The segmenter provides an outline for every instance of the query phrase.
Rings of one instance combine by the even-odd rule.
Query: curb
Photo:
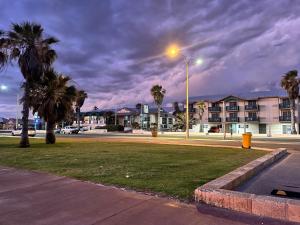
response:
[[[287,150],[284,148],[280,148],[233,171],[221,177],[207,183],[195,190],[195,202],[203,202],[215,206],[229,209],[241,212],[253,214],[258,216],[262,216],[295,222],[300,222],[300,200],[288,199],[270,196],[264,196],[234,191],[233,189],[260,172],[287,154]]]

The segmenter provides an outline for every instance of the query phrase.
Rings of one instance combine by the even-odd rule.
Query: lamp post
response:
[[[173,44],[167,47],[166,54],[169,58],[173,59],[179,57],[177,56],[182,56],[184,59],[185,64],[186,80],[186,133],[185,138],[188,139],[189,139],[189,67],[191,63],[191,62],[195,61],[196,65],[201,65],[203,62],[201,58],[197,58],[196,61],[194,58],[190,57],[188,57],[182,53],[180,48],[175,44]]]

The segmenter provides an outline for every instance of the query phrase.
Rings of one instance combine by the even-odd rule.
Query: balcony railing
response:
[[[259,105],[245,105],[245,110],[248,111],[254,110],[255,111],[259,110]]]
[[[239,111],[239,106],[226,106],[226,111]]]
[[[284,103],[280,103],[279,105],[279,109],[290,109],[290,104]]]
[[[245,117],[245,121],[248,122],[259,122],[260,121],[259,117],[255,116],[257,117]]]
[[[291,122],[291,117],[287,116],[280,116],[279,119],[280,122]]]
[[[213,106],[215,107],[208,107],[208,111],[211,112],[221,112],[221,107],[217,106]]]
[[[239,120],[240,122],[239,117],[227,117],[226,120],[226,122],[239,122]]]
[[[215,117],[217,118],[208,118],[208,122],[221,122],[221,118],[219,117]]]

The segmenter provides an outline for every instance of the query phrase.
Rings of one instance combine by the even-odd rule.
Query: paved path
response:
[[[294,153],[289,155],[283,159],[279,162],[266,169],[256,176],[251,179],[236,190],[245,192],[257,194],[262,195],[271,195],[271,191],[275,189],[284,190],[289,191],[300,192],[300,153]]]
[[[3,225],[110,225],[177,225],[233,225],[256,224],[266,224],[275,225],[284,224],[288,225],[293,223],[287,223],[270,219],[256,217],[244,214],[231,212],[227,210],[215,208],[204,205],[198,205],[198,211],[196,206],[177,202],[172,200],[122,190],[112,187],[108,187],[80,181],[68,178],[55,176],[47,174],[14,169],[10,168],[0,167],[0,224]]]

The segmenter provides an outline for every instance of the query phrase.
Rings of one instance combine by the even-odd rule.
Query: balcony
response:
[[[226,120],[226,122],[239,122],[239,120],[240,122],[239,117],[227,117]]]
[[[239,106],[226,106],[226,111],[239,111]]]
[[[258,111],[259,109],[259,105],[245,105],[245,111]]]
[[[291,122],[291,117],[289,116],[280,116],[279,119],[280,122]]]
[[[215,107],[208,107],[208,111],[211,112],[221,112],[221,107],[217,106],[213,106]]]
[[[290,109],[290,104],[284,103],[280,103],[279,105],[279,109]]]
[[[260,121],[259,117],[255,116],[257,117],[245,117],[245,121],[248,122],[259,122]]]
[[[219,117],[215,117],[217,118],[208,118],[208,122],[216,123],[220,123],[221,122],[221,118]]]

